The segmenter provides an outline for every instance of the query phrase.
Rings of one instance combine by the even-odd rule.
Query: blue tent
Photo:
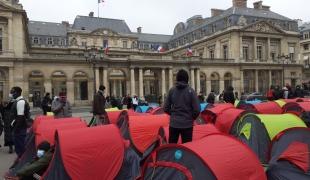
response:
[[[200,112],[202,112],[206,109],[213,106],[212,104],[206,103],[201,103],[200,106]]]
[[[136,112],[139,113],[145,113],[153,108],[149,107],[150,106],[139,106],[136,108]]]

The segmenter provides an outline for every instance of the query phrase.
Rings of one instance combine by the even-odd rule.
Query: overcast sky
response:
[[[175,26],[178,22],[184,22],[189,18],[195,15],[201,15],[204,17],[210,17],[210,8],[226,9],[232,6],[232,0],[103,0],[106,2],[99,4],[100,12],[100,17],[119,19],[125,20],[131,30],[135,32],[137,27],[141,25],[143,33],[166,34],[172,34]],[[98,0],[20,0],[24,7],[30,20],[53,22],[69,21],[72,24],[76,15],[88,15],[90,11],[94,11],[96,16],[98,12]],[[301,19],[304,21],[310,21],[310,14],[309,10],[310,4],[310,0],[265,0],[263,4],[271,6],[271,10],[292,19]],[[258,0],[248,0],[248,7],[253,7],[253,3]]]

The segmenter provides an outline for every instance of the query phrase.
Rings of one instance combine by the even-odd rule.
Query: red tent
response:
[[[220,131],[223,133],[230,134],[233,126],[235,122],[239,122],[237,121],[247,112],[244,110],[237,109],[231,108],[225,110],[217,116],[217,118],[215,122],[215,127]]]
[[[283,131],[276,136],[272,141],[270,152],[270,157],[269,166],[267,171],[267,175],[269,179],[282,179],[284,176],[286,180],[306,180],[310,179],[310,129],[308,128],[292,128]]]
[[[58,179],[59,180],[65,180],[69,179],[80,180],[90,179],[97,180],[113,180],[120,174],[124,166],[129,166],[125,160],[126,159],[125,155],[126,149],[125,142],[121,136],[118,128],[114,125],[107,125],[105,126],[101,126],[89,128],[85,128],[74,130],[62,130],[58,131],[57,140],[57,144],[53,159],[47,171],[43,176],[43,179],[50,180]],[[72,140],[73,138],[78,139],[78,142]]]
[[[203,138],[211,134],[216,134],[221,132],[213,125],[211,124],[203,124],[201,125],[197,125],[193,126],[193,139],[191,140],[195,141]],[[169,139],[169,127],[165,127],[164,129],[166,140],[167,143]],[[181,143],[181,136],[178,141],[180,145]]]
[[[127,115],[127,111],[123,110],[119,111],[113,111],[107,112],[108,118],[109,118],[109,122],[112,124],[117,124],[122,117],[126,115]]]
[[[37,127],[41,122],[41,121],[45,121],[46,119],[46,121],[55,119],[54,118],[54,116],[36,116],[36,117],[33,123],[32,127],[35,132]]]
[[[150,114],[155,115],[165,114],[165,113],[162,107],[158,107],[154,108],[149,112]]]
[[[261,114],[282,114],[282,108],[276,102],[272,101],[268,101],[268,102],[259,103],[254,105],[250,104],[246,104],[246,105],[240,107],[240,109],[242,109],[247,110],[247,111],[256,113]]]
[[[310,127],[310,102],[291,102],[286,104],[281,108],[283,109],[283,113],[292,113],[298,116],[305,122],[308,127]]]
[[[139,153],[143,154],[153,145],[160,140],[158,134],[159,136],[159,130],[161,127],[165,127],[169,125],[169,116],[165,114],[161,115],[155,115],[133,116],[129,116],[129,131],[130,139],[135,148]]]
[[[165,145],[157,149],[149,156],[144,165],[142,173],[142,178],[147,179],[204,179],[213,180],[217,179],[222,180],[230,180],[234,179],[243,180],[266,180],[266,176],[262,167],[259,161],[253,152],[243,144],[234,138],[221,134],[211,134],[202,139],[181,145],[173,144]]]
[[[223,103],[225,104],[214,104],[214,106],[203,111],[200,116],[206,123],[215,123],[217,116],[225,110],[228,109],[235,108],[232,104],[228,103]]]

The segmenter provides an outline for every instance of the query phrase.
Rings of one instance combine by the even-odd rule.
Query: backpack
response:
[[[28,102],[23,98],[20,99],[14,103],[16,107],[17,105],[17,104],[20,100],[24,100],[25,101],[24,114],[27,126],[27,127],[31,127],[32,123],[33,125],[33,120],[31,119],[30,106]],[[17,110],[17,107],[14,108]],[[16,112],[15,112],[16,114],[18,113]]]

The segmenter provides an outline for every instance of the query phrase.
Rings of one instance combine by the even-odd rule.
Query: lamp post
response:
[[[84,52],[84,56],[86,60],[86,62],[90,64],[93,68],[94,82],[94,95],[96,92],[96,66],[98,63],[104,59],[104,53],[102,48],[98,49],[95,46],[89,47],[86,46]]]
[[[288,56],[290,55],[286,55],[282,54],[283,55],[278,55],[278,59],[280,63],[281,61],[282,65],[282,87],[286,86],[285,85],[285,76],[284,78],[285,74],[285,66],[283,65],[288,64],[288,61],[290,57]]]

